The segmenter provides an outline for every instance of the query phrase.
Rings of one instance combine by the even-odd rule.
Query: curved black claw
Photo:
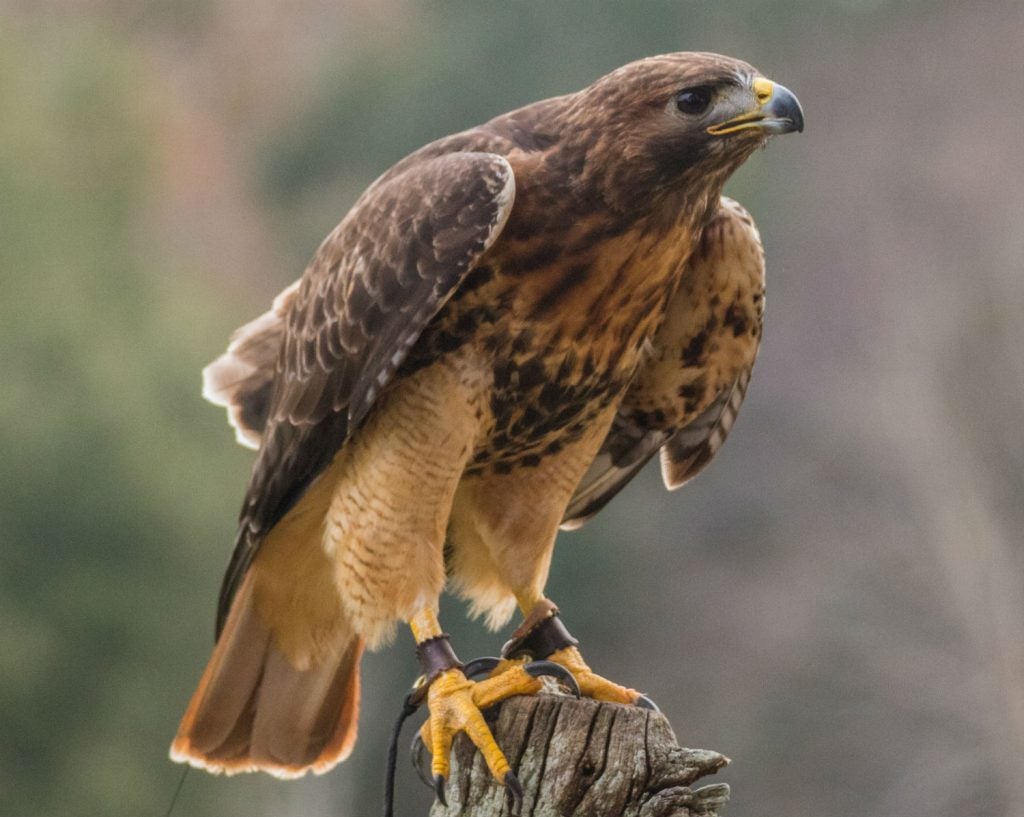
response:
[[[433,786],[437,799],[443,806],[447,807],[447,803],[445,793],[446,778],[442,775],[438,774],[433,777]]]
[[[431,755],[418,731],[414,737],[410,749],[412,764],[417,773],[417,775],[425,785],[432,788],[434,784],[431,769]]]
[[[553,677],[568,688],[577,699],[581,698],[581,692],[575,677],[564,667],[554,662],[543,660],[526,664],[524,668],[527,673],[533,677],[548,676]]]
[[[647,695],[639,694],[637,699],[634,703],[636,706],[656,712],[660,712],[660,708]]]
[[[504,783],[510,804],[510,814],[514,817],[519,817],[521,810],[524,796],[521,784],[514,772],[509,769],[504,778]]]
[[[461,670],[467,679],[471,679],[485,674],[489,675],[502,660],[496,657],[480,657],[467,662]]]

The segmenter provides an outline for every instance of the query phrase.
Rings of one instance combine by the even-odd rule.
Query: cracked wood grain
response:
[[[523,817],[716,817],[729,798],[728,785],[716,784],[694,789],[691,784],[725,766],[729,759],[712,751],[679,747],[666,717],[648,710],[552,694],[513,698],[486,713],[495,735],[524,787]],[[506,817],[510,812],[503,788],[492,779],[481,757],[464,735],[460,735],[453,748],[451,777],[447,788],[448,808],[435,801],[429,817]]]

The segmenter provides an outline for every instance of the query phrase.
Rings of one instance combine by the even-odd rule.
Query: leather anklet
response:
[[[415,687],[419,697],[425,696],[426,692],[435,679],[444,672],[451,669],[462,669],[464,665],[458,658],[450,644],[449,635],[445,633],[425,640],[416,645],[416,656],[422,670],[422,674]]]
[[[578,646],[579,642],[569,632],[560,619],[558,607],[551,602],[544,600],[536,605],[521,626],[514,632],[512,637],[502,648],[502,657],[508,659],[542,660],[561,649]]]

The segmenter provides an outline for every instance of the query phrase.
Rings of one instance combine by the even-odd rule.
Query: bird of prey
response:
[[[803,114],[794,95],[741,61],[709,53],[675,53],[628,63],[580,91],[523,107],[413,152],[375,180],[320,246],[303,276],[278,296],[271,310],[235,332],[227,351],[204,371],[204,395],[227,408],[239,441],[258,449],[219,603],[216,646],[173,741],[172,758],[216,772],[266,771],[284,777],[324,772],[351,753],[356,734],[361,653],[387,642],[399,620],[410,624],[423,672],[419,683],[430,714],[420,733],[432,754],[432,774],[442,799],[453,735],[466,731],[495,777],[514,791],[519,785],[480,711],[511,695],[537,693],[545,673],[559,676],[589,697],[626,704],[652,705],[643,695],[593,673],[544,590],[557,530],[578,527],[613,497],[658,451],[666,486],[677,489],[710,462],[730,432],[747,387],[762,331],[764,268],[760,237],[746,210],[721,194],[726,179],[772,135],[803,130]],[[459,662],[436,616],[446,583],[497,628],[519,608],[525,619],[484,677]]]

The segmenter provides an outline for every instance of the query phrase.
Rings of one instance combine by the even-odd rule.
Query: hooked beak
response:
[[[713,126],[706,128],[708,133],[716,136],[725,135],[748,129],[756,129],[770,135],[804,131],[804,119],[801,106],[794,94],[786,88],[763,77],[757,77],[753,83],[753,90],[756,97],[757,104],[755,109]]]

